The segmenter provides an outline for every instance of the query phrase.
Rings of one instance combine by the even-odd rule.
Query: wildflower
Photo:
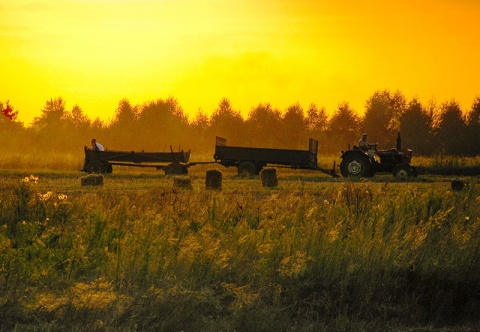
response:
[[[58,200],[62,201],[67,199],[67,195],[63,194],[59,194],[61,195],[58,195]]]
[[[41,201],[45,201],[47,200],[51,198],[49,197],[51,197],[53,193],[50,191],[46,192],[48,193],[43,194],[39,193],[38,196],[39,194],[39,198]]]
[[[37,183],[39,178],[33,175],[28,176],[30,177],[24,177],[21,181],[21,182],[26,183]]]

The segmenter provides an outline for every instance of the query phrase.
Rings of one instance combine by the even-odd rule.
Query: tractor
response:
[[[412,150],[408,149],[402,149],[401,146],[400,132],[397,138],[397,144],[396,148],[382,150],[378,150],[375,144],[375,155],[369,155],[367,150],[354,146],[353,148],[346,151],[342,151],[340,169],[341,173],[343,177],[370,177],[377,173],[392,173],[396,178],[405,179],[413,176],[417,176],[417,171],[415,167],[411,165],[412,154]]]

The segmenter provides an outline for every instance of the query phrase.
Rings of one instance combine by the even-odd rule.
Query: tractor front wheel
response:
[[[340,167],[341,173],[343,177],[367,177],[372,175],[372,166],[369,160],[365,155],[365,157],[357,155],[353,155],[344,157],[341,163]]]

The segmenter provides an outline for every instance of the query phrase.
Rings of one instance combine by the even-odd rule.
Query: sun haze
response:
[[[244,116],[259,103],[268,103],[281,110],[297,102],[306,109],[313,102],[331,114],[340,102],[348,102],[358,113],[363,113],[365,102],[376,90],[399,90],[408,98],[418,97],[423,103],[433,99],[440,103],[455,98],[466,111],[480,92],[478,57],[480,34],[480,2],[472,0],[427,0],[423,1],[343,0],[306,1],[270,0],[19,0],[0,3],[0,101],[8,101],[19,113],[19,120],[28,125],[50,98],[63,97],[69,110],[77,103],[89,117],[109,121],[123,97],[135,104],[173,96],[191,118],[200,110],[210,114],[225,96]]]

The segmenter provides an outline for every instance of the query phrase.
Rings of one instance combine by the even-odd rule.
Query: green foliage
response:
[[[480,268],[478,261],[480,228],[479,193],[473,181],[465,191],[453,192],[445,183],[423,184],[356,182],[325,182],[281,181],[276,189],[265,189],[255,180],[224,179],[223,191],[203,190],[193,182],[193,190],[177,190],[161,183],[146,190],[78,189],[67,195],[45,190],[41,183],[47,179],[32,177],[7,181],[0,192],[0,303],[5,314],[2,328],[21,322],[22,327],[41,323],[44,329],[111,329],[168,331],[175,330],[333,330],[338,328],[367,329],[388,325],[401,327],[434,324],[478,323]]]

